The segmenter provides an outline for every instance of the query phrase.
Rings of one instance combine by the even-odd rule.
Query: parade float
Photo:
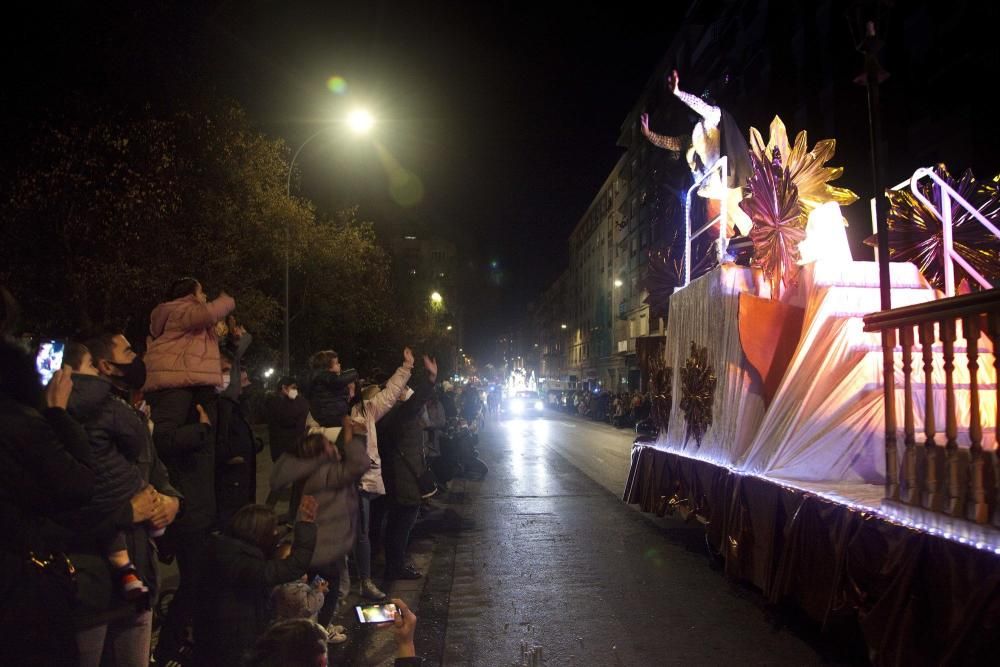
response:
[[[747,267],[732,262],[725,233],[717,235],[717,266],[691,280],[692,240],[711,226],[694,229],[687,215],[683,259],[664,251],[651,257],[647,290],[667,316],[665,352],[647,368],[658,435],[636,440],[624,500],[661,515],[674,512],[705,525],[707,547],[729,575],[757,586],[772,604],[793,604],[825,628],[850,627],[863,635],[873,661],[880,664],[942,664],[991,650],[1000,639],[1000,513],[997,509],[1000,469],[997,460],[997,362],[993,352],[1000,329],[1000,258],[1000,178],[978,183],[968,171],[956,181],[942,165],[917,170],[909,181],[888,192],[890,310],[882,310],[879,263],[852,259],[840,210],[858,199],[851,191],[831,186],[843,170],[825,165],[834,156],[835,141],[826,139],[809,148],[805,131],[789,142],[783,123],[775,117],[767,144],[755,128],[750,133],[751,172],[738,205],[753,223],[747,238],[753,252]],[[725,155],[711,168],[726,173]]]

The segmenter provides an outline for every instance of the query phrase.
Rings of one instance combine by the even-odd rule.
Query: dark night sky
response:
[[[71,2],[57,8],[36,8],[7,22],[8,63],[14,63],[7,88],[7,128],[31,118],[35,108],[65,97],[77,88],[97,90],[113,105],[119,97],[169,96],[157,87],[184,84],[157,80],[161,72],[187,68],[193,80],[239,100],[265,134],[283,138],[293,147],[358,101],[371,107],[379,119],[375,138],[398,163],[422,181],[425,195],[417,206],[401,207],[388,198],[388,181],[370,140],[359,141],[333,132],[309,145],[298,160],[302,181],[298,191],[325,209],[360,201],[361,215],[391,232],[451,238],[458,243],[471,286],[483,280],[490,259],[500,261],[504,287],[470,303],[465,315],[473,338],[506,325],[566,266],[566,239],[622,151],[614,145],[622,122],[669,43],[687,2],[661,2],[645,7],[605,3],[598,8],[587,3],[351,2],[261,0],[180,4],[161,2],[135,3],[112,1],[99,5]],[[325,87],[328,76],[344,76],[348,93],[336,96]]]
[[[402,166],[421,178],[426,194],[417,206],[400,207],[387,196],[388,180],[369,143],[334,134],[307,147],[301,156],[302,192],[322,206],[361,200],[362,215],[398,232],[455,238],[466,261],[464,270],[482,274],[490,260],[498,260],[503,270],[503,291],[466,308],[471,332],[477,338],[507,323],[565,267],[566,238],[621,153],[615,145],[620,125],[667,46],[687,3],[664,2],[642,13],[606,3],[600,10],[580,5],[568,11],[563,3],[374,3],[370,5],[305,1],[226,4],[208,20],[220,85],[243,102],[265,131],[296,145],[315,130],[325,114],[341,114],[353,101],[369,104],[379,118],[377,138]],[[344,76],[349,88],[344,96],[333,95],[324,85],[330,75]]]

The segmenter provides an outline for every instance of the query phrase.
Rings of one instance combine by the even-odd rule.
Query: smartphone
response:
[[[376,603],[356,606],[356,611],[359,622],[363,624],[373,624],[390,623],[394,621],[398,612],[396,605],[393,603]]]
[[[42,385],[48,385],[52,378],[55,372],[61,369],[62,365],[65,348],[65,341],[50,339],[42,340],[39,344],[35,362],[37,371]]]

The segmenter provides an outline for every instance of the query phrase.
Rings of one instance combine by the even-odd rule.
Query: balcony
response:
[[[1000,407],[997,380],[998,363],[994,352],[1000,332],[1000,289],[992,289],[866,315],[865,330],[882,332],[885,418],[886,502],[912,511],[923,523],[932,524],[936,516],[966,521],[987,531],[1000,526],[1000,513],[997,508],[1000,468],[997,458],[996,424]],[[901,408],[903,451],[899,457],[897,413]],[[918,440],[917,420],[922,421],[922,438]]]

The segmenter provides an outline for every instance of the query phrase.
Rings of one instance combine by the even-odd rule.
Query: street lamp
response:
[[[562,330],[566,330],[568,328],[567,324],[564,323],[560,325],[560,327]]]
[[[623,284],[623,282],[619,279],[616,278],[614,281],[614,287],[621,287]]]
[[[352,131],[358,134],[366,134],[374,125],[375,119],[366,109],[355,109],[348,115],[347,120],[348,124]]]
[[[452,325],[448,325],[446,328],[447,331],[452,331],[453,327]]]
[[[430,298],[431,302],[436,305],[440,305],[443,301],[442,295],[439,292],[435,291],[431,293]]]
[[[284,303],[283,341],[282,346],[282,369],[286,375],[290,369],[290,286],[289,271],[290,249],[290,220],[286,216],[285,233]],[[365,134],[371,130],[375,122],[374,118],[368,111],[357,109],[349,114],[346,120],[347,124],[355,134]],[[307,144],[324,132],[328,131],[330,127],[326,126],[311,135],[299,145],[289,164],[286,187],[286,195],[291,200],[291,180],[293,168],[297,158]]]

